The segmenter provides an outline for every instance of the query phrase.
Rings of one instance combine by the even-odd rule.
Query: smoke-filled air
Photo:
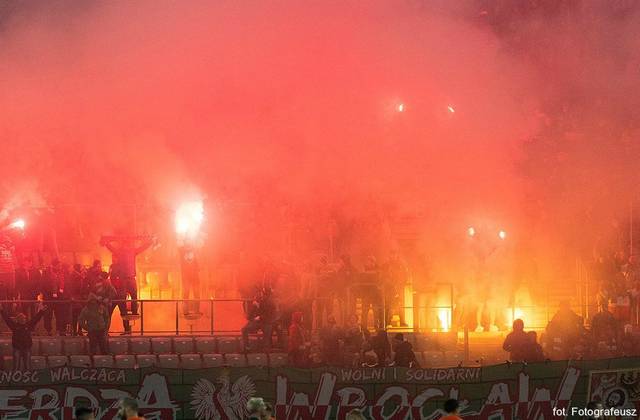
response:
[[[221,1],[50,2],[7,2],[0,5],[0,225],[24,221],[24,236],[18,248],[46,264],[55,257],[68,264],[112,261],[100,237],[135,235],[153,237],[155,244],[138,257],[138,265],[180,267],[180,247],[191,239],[198,255],[204,297],[234,296],[244,268],[269,261],[294,279],[325,258],[338,265],[348,254],[356,268],[374,259],[380,264],[396,253],[409,265],[425,259],[435,282],[454,286],[457,308],[479,293],[489,293],[506,309],[520,298],[524,308],[557,284],[576,279],[576,269],[601,256],[634,249],[633,217],[640,186],[640,6],[634,1],[314,1]],[[478,273],[485,269],[492,287],[479,292]]]

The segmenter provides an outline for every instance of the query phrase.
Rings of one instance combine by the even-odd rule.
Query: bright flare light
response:
[[[474,227],[469,227],[467,231],[468,235],[471,237],[475,236],[475,232],[476,234]]]
[[[15,229],[24,230],[26,225],[25,221],[22,219],[17,219],[17,220],[10,224],[9,226],[10,228]]]
[[[404,112],[405,108],[405,105],[402,103],[400,103],[397,107],[397,111],[400,112]]]
[[[451,319],[450,315],[451,313],[450,309],[444,308],[440,308],[442,309],[438,309],[438,313],[437,317],[438,317],[440,331],[445,332],[446,332],[450,331],[451,327]]]
[[[200,200],[195,202],[186,202],[181,204],[176,211],[175,218],[175,224],[176,234],[193,239],[198,235],[201,225],[204,219],[204,211],[203,204]]]
[[[501,240],[505,240],[507,235],[505,231],[504,230],[500,230],[498,234],[498,235]]]
[[[451,113],[455,113],[455,109],[450,105],[448,107],[447,105],[447,110]]]

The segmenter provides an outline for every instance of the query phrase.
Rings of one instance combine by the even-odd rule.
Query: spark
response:
[[[448,105],[447,108],[448,111],[453,114],[454,112],[455,114],[455,109],[450,105]]]

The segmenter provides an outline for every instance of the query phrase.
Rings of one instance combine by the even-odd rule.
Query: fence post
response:
[[[144,335],[144,301],[142,300],[139,301],[140,305],[140,334],[141,336]]]
[[[175,328],[176,336],[180,335],[179,334],[179,302],[177,299],[175,302]]]

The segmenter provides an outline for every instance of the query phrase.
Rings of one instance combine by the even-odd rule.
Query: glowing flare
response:
[[[24,230],[26,225],[25,221],[22,219],[17,219],[17,220],[10,224],[9,226],[10,228],[15,229]]]
[[[175,218],[175,225],[176,233],[188,237],[195,238],[198,234],[202,223],[204,219],[204,212],[203,203],[199,201],[195,202],[186,202],[181,204],[176,211]]]
[[[469,227],[467,230],[468,235],[471,237],[475,236],[475,232],[476,234],[474,227]]]
[[[448,104],[447,109],[450,113],[455,113],[455,109],[450,105],[449,106]]]
[[[405,108],[405,105],[402,103],[400,103],[397,107],[397,111],[400,112],[404,112]]]
[[[504,230],[500,230],[498,234],[498,235],[501,240],[505,240],[507,235],[505,231]]]
[[[439,323],[440,331],[447,332],[451,329],[451,326],[450,309],[444,308],[440,308],[442,309],[438,309],[438,315],[437,315]]]

